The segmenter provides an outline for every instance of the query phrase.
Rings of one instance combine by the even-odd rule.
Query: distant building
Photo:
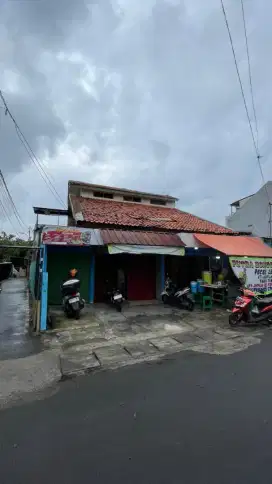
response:
[[[258,191],[255,194],[249,195],[239,200],[235,201],[230,204],[231,210],[231,214],[225,218],[227,227],[240,232],[247,232],[262,238],[265,242],[271,242],[271,230],[270,225],[272,208],[269,199],[272,204],[272,181],[269,181]]]

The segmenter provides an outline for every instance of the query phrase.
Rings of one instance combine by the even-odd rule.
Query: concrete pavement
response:
[[[4,407],[12,402],[17,402],[25,399],[34,392],[37,394],[46,388],[55,384],[61,379],[60,364],[59,356],[53,351],[45,351],[42,343],[39,337],[32,336],[29,332],[29,306],[26,279],[10,279],[3,282],[0,297],[0,408]]]
[[[225,356],[212,355],[193,352],[184,352],[174,355],[158,364],[154,362],[86,376],[60,384],[58,393],[45,399],[0,412],[0,456],[1,484],[46,484],[50,481],[60,484],[110,483],[149,484],[241,484],[271,484],[272,400],[270,367],[272,363],[272,331],[266,331],[261,344],[252,346],[245,351]]]
[[[41,352],[41,343],[38,338],[34,338],[29,335],[29,308],[26,279],[21,278],[16,279],[10,279],[2,282],[2,291],[0,295],[0,360],[15,359]]]
[[[159,305],[127,307],[122,315],[108,307],[104,308],[98,307],[75,324],[68,320],[69,326],[64,329],[45,334],[41,337],[31,337],[27,330],[28,318],[28,300],[25,279],[12,279],[4,283],[0,301],[0,407],[29,398],[36,397],[50,387],[54,388],[60,380],[91,371],[116,368],[146,361],[150,362],[181,351],[190,351],[224,355],[241,351],[252,345],[260,343],[263,331],[233,331],[228,328],[226,311],[216,310],[208,314],[198,310],[190,313]]]
[[[62,376],[67,377],[99,369],[112,369],[141,362],[154,360],[180,351],[189,350],[213,354],[229,354],[246,349],[248,346],[260,343],[263,333],[261,329],[244,328],[234,331],[228,326],[228,314],[225,309],[214,308],[210,313],[197,309],[192,313],[159,304],[151,305],[125,306],[122,314],[118,313],[111,307],[98,306],[87,308],[79,323],[68,320],[59,312],[61,327],[43,335],[44,346],[59,352]]]

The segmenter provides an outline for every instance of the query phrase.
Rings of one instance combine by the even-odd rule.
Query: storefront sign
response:
[[[260,258],[230,257],[229,259],[233,271],[237,278],[241,280],[242,279],[244,280],[245,286],[255,292],[266,292],[272,290],[272,258]]]
[[[42,243],[48,245],[64,245],[75,246],[102,245],[99,231],[92,229],[83,229],[68,227],[45,227],[43,230],[42,239]]]

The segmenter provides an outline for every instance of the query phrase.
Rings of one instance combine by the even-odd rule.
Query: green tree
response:
[[[29,251],[25,246],[32,247],[32,241],[27,241],[17,237],[12,234],[8,234],[5,232],[0,232],[0,262],[9,262],[11,257],[22,257],[22,258],[26,257]],[[24,246],[21,248],[17,246]],[[1,247],[2,246],[9,246],[7,247]]]

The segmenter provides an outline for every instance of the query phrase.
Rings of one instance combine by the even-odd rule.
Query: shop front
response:
[[[128,254],[120,254],[112,255],[108,253],[104,253],[96,256],[95,300],[95,302],[103,302],[105,298],[105,294],[108,288],[119,288],[126,299],[131,301],[140,300],[151,300],[156,299],[156,277],[157,259],[155,255],[149,254],[136,255]]]
[[[107,249],[108,255],[103,257],[97,258],[97,267],[103,267],[103,271],[97,271],[96,282],[96,295],[95,300],[98,301],[103,297],[103,292],[105,275],[111,274],[111,285],[121,288],[125,297],[129,301],[145,301],[149,300],[160,299],[160,295],[164,287],[165,273],[165,259],[170,256],[177,260],[183,257],[185,252],[184,245],[177,234],[152,232],[108,230],[100,230],[102,239]]]
[[[81,284],[81,294],[87,303],[104,302],[107,291],[116,288],[120,289],[128,301],[144,301],[158,299],[164,287],[165,275],[165,257],[173,257],[177,260],[185,255],[184,245],[177,234],[162,233],[91,229],[46,226],[43,230],[41,239],[42,243],[41,248],[41,321],[40,325],[41,329],[46,329],[47,313],[48,306],[61,305],[62,301],[60,286],[72,268],[77,268]]]
[[[200,234],[194,234],[197,249],[194,251],[200,255],[207,250],[208,260],[208,265],[206,261],[206,267],[209,267],[208,272],[208,280],[204,281],[204,285],[210,294],[221,292],[226,289],[229,299],[231,299],[237,296],[241,284],[255,292],[260,292],[264,293],[272,290],[272,249],[265,244],[260,238],[247,236],[239,236]],[[199,272],[199,278],[203,280],[203,271],[201,276]],[[223,297],[218,299],[222,301]]]

